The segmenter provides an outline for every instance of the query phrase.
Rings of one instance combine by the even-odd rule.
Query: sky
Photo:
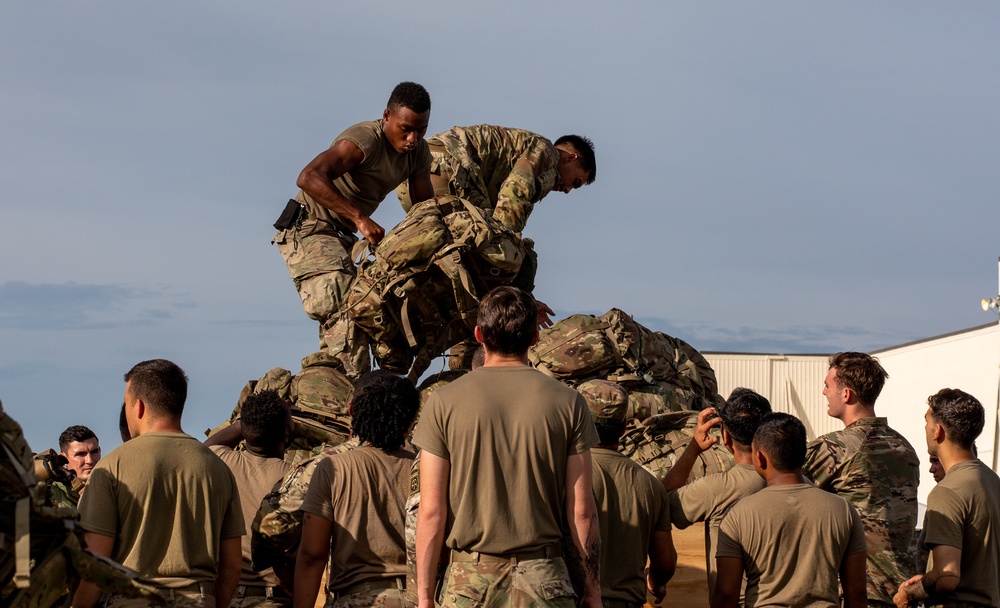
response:
[[[119,443],[116,424],[127,370],[137,361],[162,357],[178,362],[191,378],[184,428],[196,436],[228,417],[244,384],[279,365],[295,372],[317,345],[315,323],[306,317],[275,246],[271,226],[291,195],[298,172],[349,125],[380,116],[393,85],[406,79],[422,83],[433,97],[429,134],[460,125],[487,123],[533,130],[551,138],[575,132],[595,141],[598,167],[596,183],[566,195],[554,192],[537,206],[524,233],[535,240],[540,264],[536,294],[561,316],[621,308],[648,326],[682,338],[700,350],[795,353],[872,350],[996,321],[978,302],[996,295],[1000,177],[1000,4],[993,2],[562,2],[189,2],[97,2],[4,3],[0,17],[0,202],[4,237],[0,242],[0,399],[36,451],[54,447],[59,433],[72,423],[93,427],[108,451]],[[404,217],[392,194],[373,217],[388,228]]]

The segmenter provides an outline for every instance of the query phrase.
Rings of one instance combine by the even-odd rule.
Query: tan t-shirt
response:
[[[651,537],[654,531],[671,531],[670,516],[666,493],[661,483],[639,465],[616,451],[595,447],[592,451],[593,487],[598,513],[601,536],[601,558],[600,571],[602,598],[638,606],[645,603],[646,589],[644,574]]]
[[[939,484],[932,489],[928,497],[925,517],[926,545],[930,548],[936,545],[945,545],[961,549],[961,576],[957,589],[953,592],[936,596],[927,601],[928,605],[951,602],[966,602],[992,606],[1000,606],[1000,498],[1000,478],[986,465],[977,459],[953,465]],[[933,568],[933,552],[928,562],[928,569]]]
[[[500,554],[533,550],[560,542],[562,535],[560,524],[565,514],[566,458],[585,451],[598,443],[597,433],[584,398],[573,389],[528,366],[479,368],[431,394],[423,408],[412,442],[424,450],[450,461],[449,497],[446,548]]]
[[[394,190],[399,184],[413,176],[429,172],[432,160],[427,142],[421,138],[413,151],[403,154],[398,153],[383,135],[383,119],[359,123],[350,127],[337,137],[331,146],[342,140],[347,140],[357,145],[364,155],[364,159],[356,166],[332,182],[336,190],[360,209],[366,215],[371,216],[388,193]],[[336,225],[352,233],[358,230],[353,222],[324,207],[307,194],[300,190],[294,199],[306,205],[311,217]]]
[[[409,477],[415,454],[411,449],[404,448],[388,453],[371,446],[362,446],[353,450],[325,458],[317,467],[310,482],[301,510],[334,522],[328,578],[328,590],[332,592],[363,582],[404,576],[406,572],[404,529],[404,508],[409,492]]]
[[[718,542],[718,533],[721,522],[732,506],[741,499],[757,492],[765,487],[765,482],[750,464],[738,464],[726,472],[706,476],[676,490],[669,494],[671,522],[679,529],[684,529],[697,522],[707,522],[705,527],[706,547],[706,569],[708,576],[710,599],[713,595],[717,574],[715,555]]]
[[[161,587],[174,588],[201,582],[215,582],[220,539],[242,536],[245,532],[240,500],[235,479],[229,469],[215,454],[196,439],[183,433],[160,432],[143,434],[123,444],[102,459],[94,469],[80,503],[80,525],[84,530],[115,538],[111,558]]]
[[[269,458],[257,455],[245,450],[233,450],[227,446],[209,446],[212,451],[220,457],[233,473],[240,496],[244,521],[247,525],[254,520],[263,498],[284,475],[293,467],[280,458]],[[240,585],[259,586],[278,586],[278,580],[272,569],[268,568],[258,573],[253,570],[251,554],[251,536],[248,532],[242,539],[243,566],[240,578]]]
[[[747,583],[745,599],[747,606],[814,606],[839,607],[839,570],[846,555],[867,551],[863,525],[857,511],[845,499],[807,484],[800,484],[768,487],[737,502],[721,522],[716,557],[737,557],[743,560]]]

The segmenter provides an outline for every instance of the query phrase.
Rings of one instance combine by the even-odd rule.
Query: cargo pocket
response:
[[[552,580],[540,583],[539,593],[545,600],[555,600],[559,598],[575,598],[575,592],[572,586],[569,582],[562,580]]]
[[[470,568],[460,564],[450,564],[446,579],[440,594],[438,605],[447,606],[456,606],[464,608],[481,608],[484,604],[484,598],[490,581],[484,579],[474,568]]]

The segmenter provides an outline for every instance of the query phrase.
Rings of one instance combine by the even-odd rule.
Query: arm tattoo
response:
[[[585,562],[586,566],[586,571],[588,579],[596,588],[600,588],[600,542],[599,537],[590,542],[587,548],[587,553]]]

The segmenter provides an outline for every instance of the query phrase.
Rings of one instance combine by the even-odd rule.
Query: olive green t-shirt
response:
[[[671,522],[679,529],[684,529],[697,522],[706,522],[705,530],[706,542],[706,564],[709,586],[709,596],[712,598],[717,575],[715,554],[718,542],[718,533],[721,522],[732,506],[741,499],[757,492],[765,487],[765,482],[750,464],[737,464],[731,469],[725,472],[702,477],[674,491],[669,494]]]
[[[596,430],[584,398],[575,390],[528,366],[480,368],[429,395],[412,438],[415,445],[450,462],[448,517],[445,544],[449,549],[497,554],[528,551],[559,543],[562,537],[561,525],[565,512],[566,463],[569,456],[585,452],[598,443]]]
[[[651,537],[654,531],[670,531],[671,527],[667,496],[662,484],[643,468],[619,452],[595,447],[592,451],[593,489],[598,510],[599,526],[601,534],[601,558],[600,571],[602,598],[638,606],[645,603],[646,589],[644,574]]]
[[[867,551],[864,528],[856,509],[845,499],[817,488],[809,483],[768,487],[737,502],[721,522],[716,557],[737,557],[743,560],[747,583],[745,601],[747,606],[811,606],[836,608],[840,606],[838,583],[840,568],[846,555]]]
[[[978,459],[954,464],[939,484],[932,489],[928,497],[925,517],[926,545],[931,548],[936,545],[947,545],[961,550],[961,577],[956,591],[935,596],[928,600],[927,605],[951,602],[965,602],[993,606],[1000,606],[1000,498],[1000,477]],[[933,568],[933,552],[928,562],[928,569]]]
[[[184,433],[159,432],[143,434],[123,444],[102,459],[94,469],[80,503],[80,525],[84,530],[115,538],[111,558],[161,587],[172,588],[216,580],[220,540],[244,535],[245,531],[239,494],[234,476],[226,465],[208,448],[196,439]]]
[[[421,138],[412,152],[401,154],[397,152],[383,135],[383,120],[361,122],[348,128],[335,139],[331,146],[342,140],[347,140],[355,144],[364,154],[363,161],[336,179],[332,183],[336,190],[355,205],[367,216],[371,216],[385,197],[401,183],[416,175],[429,172],[432,160],[427,142]],[[358,229],[352,221],[324,207],[307,194],[300,190],[294,199],[306,205],[310,216],[339,227],[353,233]]]
[[[208,446],[230,469],[234,476],[240,496],[244,521],[247,525],[254,520],[264,497],[273,487],[293,466],[280,458],[269,458],[257,455],[245,450],[233,450],[227,446]],[[278,579],[271,568],[258,572],[253,571],[251,553],[251,536],[248,532],[242,539],[243,566],[240,578],[240,585],[261,586],[278,586]]]
[[[301,510],[333,522],[328,581],[328,590],[333,592],[362,582],[404,576],[406,572],[404,529],[404,508],[409,492],[409,475],[416,453],[404,447],[387,454],[377,447],[363,445],[353,450],[330,456],[318,464],[310,483]]]

